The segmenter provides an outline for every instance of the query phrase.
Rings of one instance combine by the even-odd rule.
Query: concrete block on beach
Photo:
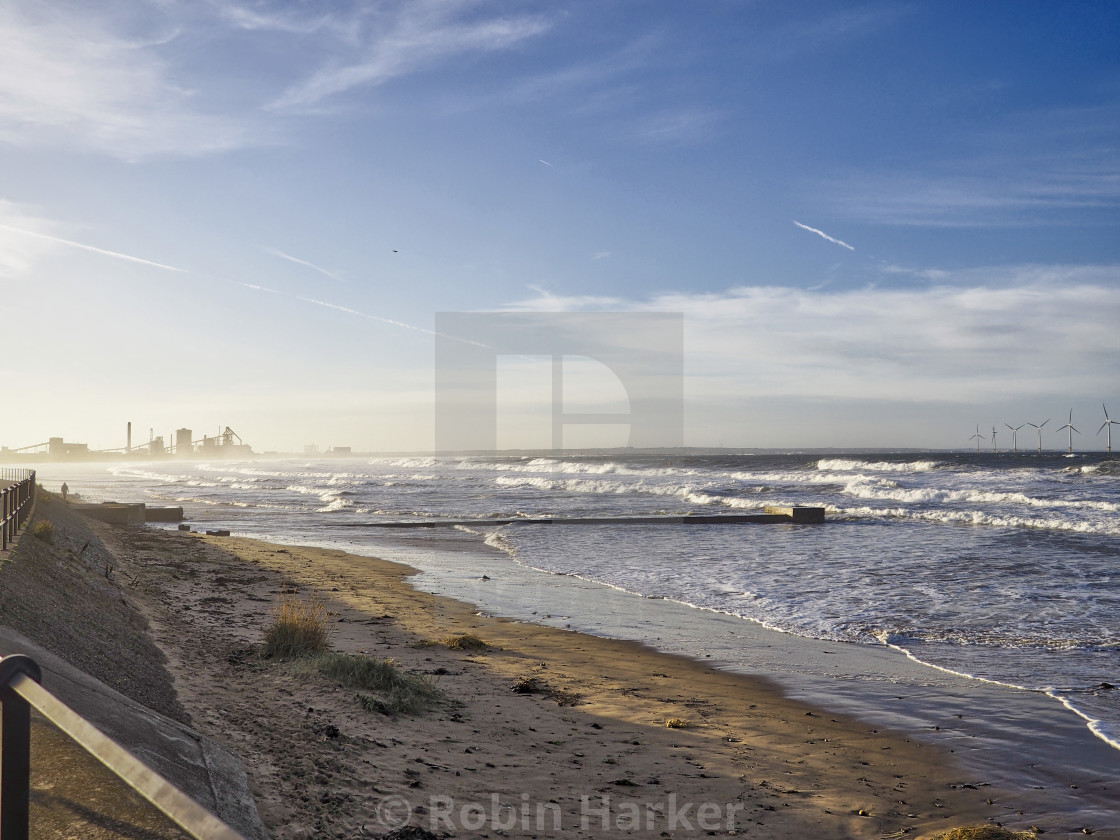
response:
[[[146,507],[144,503],[129,504],[110,502],[99,504],[74,504],[70,506],[72,510],[90,518],[113,525],[143,525],[146,521]]]
[[[147,522],[176,523],[184,520],[184,512],[182,507],[149,507],[144,503],[128,503],[107,502],[99,504],[70,504],[71,509],[85,516],[113,525],[141,525]]]
[[[182,507],[146,507],[145,514],[145,522],[175,523],[184,521],[184,512]]]
[[[765,506],[766,514],[787,516],[795,524],[820,524],[825,522],[825,509],[821,507],[772,506]]]

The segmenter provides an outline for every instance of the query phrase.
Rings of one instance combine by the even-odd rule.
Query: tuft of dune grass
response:
[[[441,693],[427,676],[402,671],[392,659],[383,659],[359,654],[332,652],[311,657],[299,666],[303,669],[314,669],[349,688],[373,692],[373,695],[358,693],[358,700],[367,710],[390,714],[420,714],[442,699]]]
[[[449,637],[440,640],[448,649],[475,652],[486,650],[490,647],[486,642],[476,635],[472,633],[467,633]]]
[[[34,537],[49,544],[53,544],[54,540],[54,530],[53,523],[49,520],[44,519],[38,521],[33,525],[31,530]]]
[[[931,840],[1035,840],[1036,835],[1032,832],[1015,832],[998,826],[987,824],[978,824],[959,827],[937,835]]]
[[[332,635],[325,604],[319,599],[304,600],[298,597],[284,597],[273,611],[273,621],[265,631],[261,652],[266,657],[293,658],[325,653],[329,650]]]

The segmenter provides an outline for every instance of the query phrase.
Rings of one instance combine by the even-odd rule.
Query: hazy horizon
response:
[[[664,312],[684,315],[684,444],[695,447],[968,449],[975,428],[1010,449],[1010,425],[1045,421],[1044,448],[1065,449],[1057,428],[1073,413],[1075,451],[1104,449],[1102,402],[1120,418],[1120,61],[1120,12],[1113,3],[864,2],[552,3],[428,0],[318,5],[262,0],[239,2],[15,0],[0,7],[0,327],[5,343],[0,379],[9,407],[0,423],[0,445],[18,449],[55,436],[101,449],[124,447],[127,421],[137,443],[187,426],[199,437],[230,426],[259,452],[350,446],[355,452],[432,450],[436,312]],[[548,448],[551,392],[548,359],[518,356],[499,363],[499,447]],[[604,369],[574,360],[565,396],[582,411],[626,411],[625,393]],[[566,446],[623,446],[625,426],[568,429]],[[1033,428],[1019,430],[1020,450],[1038,446]]]

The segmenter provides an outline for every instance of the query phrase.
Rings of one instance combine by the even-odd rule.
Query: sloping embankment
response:
[[[62,502],[40,491],[34,516],[10,557],[0,564],[0,624],[21,633],[75,667],[139,703],[177,721],[189,724],[189,717],[176,697],[172,679],[164,666],[166,659],[147,634],[147,621],[128,601],[114,576],[115,558],[81,518],[70,512]],[[54,525],[53,544],[37,538],[31,532],[37,522],[47,520]]]
[[[148,624],[115,579],[116,558],[82,520],[58,500],[41,492],[35,514],[16,549],[0,561],[0,654],[27,653],[42,666],[44,687],[211,812],[252,840],[267,839],[239,758],[188,727],[189,717],[178,700],[165,658],[148,633]],[[73,742],[36,715],[32,719],[32,767],[31,816],[34,837],[103,840],[142,837],[165,840],[187,836]],[[47,521],[53,524],[52,540],[35,537],[34,524]]]

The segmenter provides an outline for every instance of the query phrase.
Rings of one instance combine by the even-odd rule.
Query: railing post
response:
[[[34,470],[18,470],[2,469],[0,473],[0,479],[16,482],[11,486],[0,489],[0,550],[6,550],[9,542],[14,541],[16,533],[28,518],[34,502],[37,475]]]
[[[30,704],[9,687],[10,680],[21,673],[37,682],[41,682],[41,672],[35,660],[21,654],[0,658],[0,757],[0,840],[28,840],[30,793]]]

